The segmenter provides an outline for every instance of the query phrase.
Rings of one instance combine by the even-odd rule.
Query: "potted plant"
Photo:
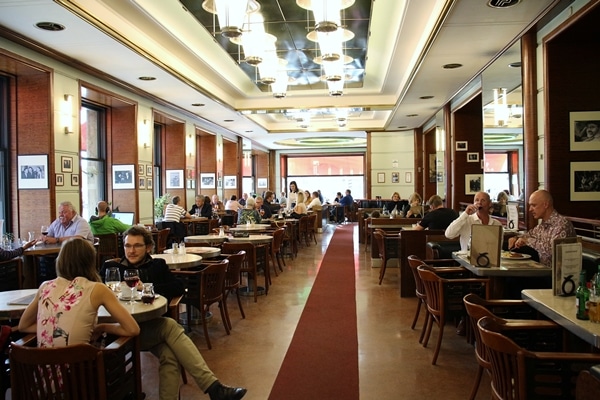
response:
[[[171,195],[168,193],[165,194],[155,199],[154,204],[154,213],[155,221],[161,221],[164,216],[164,210],[167,204],[171,202]]]

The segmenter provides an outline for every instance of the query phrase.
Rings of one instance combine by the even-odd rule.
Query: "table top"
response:
[[[25,250],[23,254],[26,256],[32,256],[45,255],[58,254],[61,248],[61,244],[47,244],[39,243]]]
[[[160,258],[165,260],[170,269],[187,269],[196,267],[201,264],[202,257],[198,255],[185,253],[187,254],[153,254],[151,258]]]
[[[462,265],[473,273],[478,276],[521,277],[544,277],[551,276],[552,269],[551,268],[530,259],[520,260],[507,260],[501,259],[501,264],[499,268],[478,267],[471,264],[466,253],[460,252],[454,252],[452,257]]]
[[[181,222],[187,223],[192,222],[198,222],[198,223],[202,222],[206,223],[210,221],[207,217],[198,217],[194,215],[192,215],[192,218],[183,218],[182,217]]]
[[[16,290],[0,292],[0,318],[19,319],[28,305],[33,299],[39,289],[23,289],[21,290]],[[124,301],[120,302],[130,312],[137,322],[142,322],[159,317],[167,311],[168,305],[165,296],[158,296],[152,304],[144,304],[140,301],[136,301],[134,305],[129,305]],[[98,318],[99,322],[113,322],[112,318],[106,309],[101,306],[98,311]],[[21,304],[7,304],[16,300],[26,300],[18,302]]]
[[[240,243],[241,242],[249,242],[257,244],[267,243],[271,243],[273,240],[273,236],[269,235],[250,235],[247,237],[236,237],[230,236],[228,237],[228,241],[233,243],[236,242]]]
[[[229,231],[233,231],[233,232],[237,231],[248,232],[256,232],[263,231],[267,229],[271,228],[271,224],[255,224],[245,225],[244,224],[229,228]]]
[[[186,249],[186,254],[196,254],[201,256],[204,258],[210,258],[219,256],[221,253],[221,249],[217,247],[205,247],[187,246]],[[167,249],[162,253],[167,254],[172,254],[173,249]]]
[[[184,237],[184,242],[189,243],[222,243],[228,240],[226,235],[221,236],[216,234],[210,234],[208,235],[193,235]]]
[[[593,346],[600,348],[600,324],[591,322],[588,320],[580,320],[576,318],[575,296],[554,296],[551,289],[528,289],[522,291],[522,298],[532,307],[545,315],[563,327]]]
[[[397,229],[410,230],[414,229],[412,225],[400,224],[369,224],[368,227],[370,229]]]

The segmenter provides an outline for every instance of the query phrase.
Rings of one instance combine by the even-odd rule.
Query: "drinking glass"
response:
[[[144,282],[141,296],[142,302],[142,303],[147,304],[152,304],[155,298],[154,288],[153,287],[153,283],[145,283]]]
[[[105,282],[108,287],[114,292],[116,293],[119,291],[121,279],[120,274],[119,268],[115,267],[111,267],[106,269],[105,276]]]
[[[48,226],[44,225],[42,225],[41,228],[41,234],[44,235],[44,236],[48,234]]]
[[[128,304],[132,305],[135,304],[135,299],[136,287],[139,281],[139,271],[136,269],[128,269],[124,271],[124,280],[127,285],[131,290],[131,296]]]

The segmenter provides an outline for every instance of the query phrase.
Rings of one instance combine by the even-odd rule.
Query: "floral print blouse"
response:
[[[552,259],[552,246],[554,239],[570,237],[577,237],[574,228],[571,222],[554,210],[551,214],[548,220],[542,222],[528,232],[523,236],[527,241],[527,245],[533,248],[538,252],[541,264],[551,267]]]

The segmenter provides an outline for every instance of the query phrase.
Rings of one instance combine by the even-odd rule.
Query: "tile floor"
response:
[[[316,236],[321,243],[307,247],[301,246],[297,259],[286,258],[287,267],[278,277],[272,276],[273,283],[268,296],[261,296],[255,304],[250,297],[243,298],[246,319],[241,319],[235,299],[230,298],[229,308],[233,326],[231,336],[225,334],[218,312],[210,323],[209,332],[213,348],[208,351],[203,335],[201,326],[196,326],[190,334],[211,368],[223,383],[248,387],[244,400],[266,400],[282,362],[316,275],[320,262],[335,229],[354,229],[359,349],[360,387],[360,400],[370,400],[439,398],[448,400],[468,398],[477,367],[472,348],[463,337],[456,335],[453,326],[446,327],[442,348],[436,367],[430,364],[438,329],[434,327],[428,348],[423,348],[418,342],[420,328],[411,331],[410,327],[416,306],[416,298],[400,298],[398,290],[398,269],[389,267],[382,285],[377,284],[379,269],[372,268],[369,253],[364,252],[364,244],[359,244],[356,225],[328,226],[328,230]],[[149,400],[157,399],[157,363],[151,354],[145,352],[142,356],[143,372],[143,388]],[[191,379],[181,390],[181,399],[208,399]],[[477,399],[490,399],[489,378],[484,375]],[[322,399],[316,391],[313,400],[342,400],[338,399]]]

